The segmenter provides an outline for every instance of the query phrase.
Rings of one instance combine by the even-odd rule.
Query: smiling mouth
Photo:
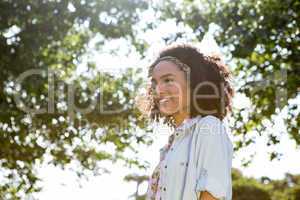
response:
[[[158,101],[160,105],[161,104],[165,103],[171,100],[171,97],[165,97],[163,98]]]

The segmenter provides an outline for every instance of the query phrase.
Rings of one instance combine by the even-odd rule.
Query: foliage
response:
[[[162,19],[167,19],[171,18],[176,19],[178,24],[182,23],[192,28],[195,35],[201,41],[205,32],[212,27],[215,31],[215,38],[219,45],[228,53],[227,57],[231,59],[231,66],[234,66],[234,72],[237,85],[237,92],[243,94],[250,99],[252,108],[237,108],[233,114],[234,120],[234,125],[232,126],[236,136],[242,136],[240,140],[236,142],[236,150],[255,142],[256,137],[254,133],[258,133],[259,136],[267,135],[268,139],[267,146],[279,144],[281,135],[287,132],[292,140],[298,145],[300,144],[300,110],[299,106],[300,64],[300,55],[299,18],[300,2],[296,0],[279,1],[275,0],[247,1],[225,1],[217,0],[211,1],[185,0],[180,3],[172,1],[164,1],[164,6],[161,5]],[[275,117],[279,115],[285,120],[286,131],[282,131],[276,130],[271,132],[269,128],[275,125]],[[275,158],[280,158],[280,152],[272,151],[270,155],[271,160]],[[172,37],[169,42],[173,42]]]
[[[119,0],[105,1],[90,0],[84,1],[79,0],[47,1],[33,0],[27,1],[5,0],[0,2],[0,111],[0,162],[1,172],[0,195],[1,199],[19,199],[42,188],[37,187],[38,179],[35,168],[45,163],[63,167],[74,166],[79,176],[84,175],[86,170],[91,171],[96,174],[106,172],[100,166],[99,162],[103,160],[123,160],[129,165],[146,166],[134,158],[127,158],[122,153],[127,149],[135,150],[134,143],[149,143],[148,138],[143,135],[133,134],[128,130],[134,130],[138,127],[146,128],[143,122],[139,121],[136,111],[133,106],[133,98],[142,80],[136,76],[140,71],[129,69],[120,77],[97,71],[92,63],[88,63],[88,71],[80,76],[75,75],[76,69],[88,47],[89,41],[96,36],[103,38],[99,45],[105,41],[132,35],[132,27],[139,19],[136,11],[145,9],[147,5],[142,1],[123,1]],[[113,145],[114,151],[110,152],[102,148],[109,143]],[[104,111],[115,111],[121,109],[117,114],[109,113]],[[22,75],[25,79],[18,83]]]
[[[117,76],[99,71],[95,67],[95,63],[85,63],[83,58],[89,48],[88,44],[95,36],[102,39],[96,44],[101,47],[103,43],[119,38],[124,38],[130,41],[139,53],[144,54],[148,44],[135,38],[136,32],[134,25],[140,21],[138,13],[147,8],[148,4],[141,0],[113,0],[109,1],[87,0],[52,0],[47,1],[31,0],[27,1],[5,0],[0,2],[0,144],[0,170],[1,174],[0,191],[0,199],[20,199],[26,195],[41,190],[36,186],[39,180],[35,169],[44,163],[53,164],[61,167],[76,166],[76,171],[80,177],[90,170],[96,174],[108,171],[100,167],[103,160],[124,160],[127,164],[142,167],[146,165],[135,158],[127,158],[123,152],[128,149],[135,151],[134,145],[140,143],[151,144],[151,139],[139,129],[149,130],[147,124],[139,119],[133,100],[143,80],[139,77],[140,70],[128,70]],[[299,52],[299,1],[294,0],[280,1],[273,0],[253,1],[208,1],[184,0],[180,3],[166,0],[153,9],[160,13],[160,21],[171,18],[190,27],[199,41],[212,24],[217,25],[215,39],[232,57],[239,92],[246,95],[251,101],[253,108],[236,110],[234,114],[234,125],[235,135],[243,138],[236,143],[237,149],[255,142],[255,137],[251,133],[256,132],[260,135],[268,133],[268,145],[276,145],[280,140],[280,133],[268,132],[267,126],[274,124],[274,116],[283,114],[289,136],[299,145],[300,139],[299,84],[300,57]],[[271,186],[266,187],[254,181],[235,181],[236,193],[251,191],[270,199],[299,198],[299,188],[287,178],[283,181],[269,181]],[[175,33],[169,38],[163,38],[169,43],[181,37],[185,33]],[[87,71],[78,75],[75,70],[83,63],[87,66]],[[19,84],[18,80],[27,73],[32,74]],[[271,155],[271,160],[279,155],[275,150]],[[105,147],[111,144],[114,150],[108,151]],[[150,23],[144,27],[155,28],[155,24]],[[270,193],[270,187],[279,192]],[[236,172],[236,176],[239,180],[242,175]],[[118,113],[105,112],[118,110]],[[25,107],[33,109],[26,112]],[[37,110],[44,111],[37,114]]]
[[[125,175],[124,180],[128,182],[134,181],[132,182],[136,182],[137,186],[136,184],[136,192],[133,194],[129,196],[132,197],[136,199],[137,200],[145,200],[146,196],[145,194],[141,195],[139,194],[139,190],[140,186],[143,182],[148,181],[149,177],[145,175],[131,174],[130,174],[126,176]]]

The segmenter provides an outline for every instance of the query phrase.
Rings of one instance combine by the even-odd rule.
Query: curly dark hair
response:
[[[231,82],[232,75],[227,65],[221,62],[221,58],[217,55],[211,56],[204,55],[196,47],[186,44],[181,44],[179,45],[172,45],[167,47],[160,52],[158,57],[150,67],[149,70],[148,77],[151,77],[153,69],[161,60],[167,57],[171,58],[175,58],[178,62],[173,62],[180,68],[185,71],[182,66],[178,66],[179,60],[183,66],[189,66],[189,78],[190,98],[190,117],[212,115],[222,120],[228,113],[232,111],[232,98],[234,95],[234,91]],[[164,123],[174,126],[174,119],[170,116],[163,117],[159,111],[157,105],[154,100],[153,91],[153,87],[148,87],[147,96],[149,104],[148,115],[151,120],[158,122],[160,118],[164,118]],[[200,83],[202,87],[198,87]],[[195,95],[198,98],[195,100]],[[204,98],[199,98],[200,95]],[[202,84],[204,83],[210,83],[208,84]]]

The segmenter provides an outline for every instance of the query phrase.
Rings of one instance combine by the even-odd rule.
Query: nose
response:
[[[158,83],[156,86],[155,84],[155,88],[154,91],[156,95],[160,95],[159,94],[161,90],[160,87],[161,87]]]
[[[166,88],[164,84],[158,84],[156,85],[154,90],[155,94],[156,97],[160,97],[167,94],[167,92]]]

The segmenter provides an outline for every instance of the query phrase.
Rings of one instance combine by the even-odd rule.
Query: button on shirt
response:
[[[158,194],[155,199],[168,200],[197,200],[201,191],[207,191],[216,198],[226,200],[232,199],[232,189],[231,172],[233,149],[232,143],[228,136],[226,129],[222,121],[214,116],[209,115],[204,117],[198,116],[190,120],[174,130],[174,139],[170,147],[166,152],[166,147],[160,148],[160,155],[162,159],[160,163],[159,173],[160,173],[158,186],[160,189]]]

